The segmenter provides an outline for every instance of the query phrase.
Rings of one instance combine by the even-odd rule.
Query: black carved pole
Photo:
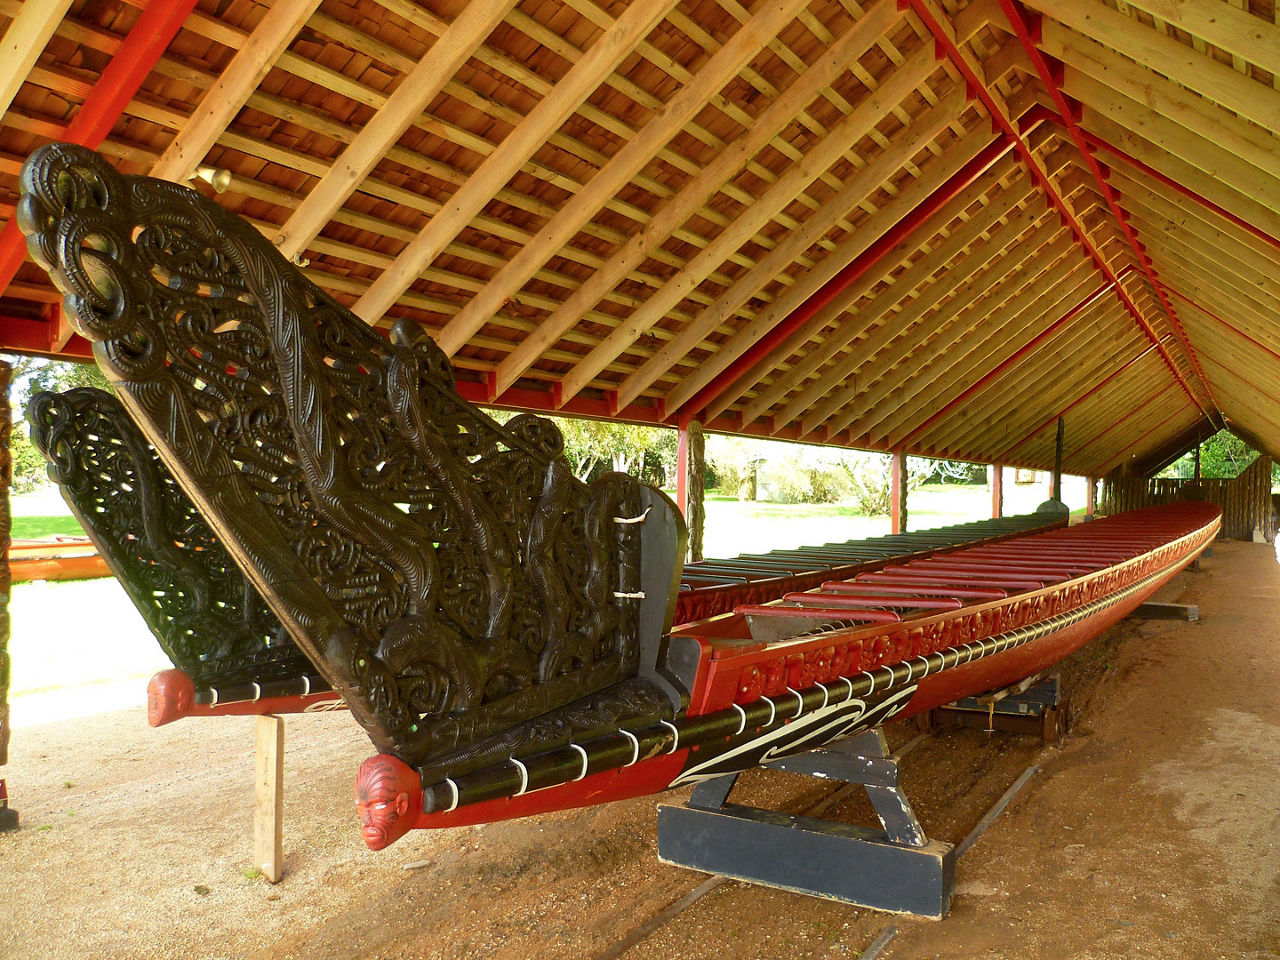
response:
[[[10,632],[9,605],[11,577],[7,558],[11,534],[11,517],[9,493],[12,475],[12,460],[10,446],[12,423],[9,395],[12,367],[7,363],[0,361],[0,548],[4,558],[0,565],[0,766],[7,764],[10,729],[8,694],[10,683],[10,657],[8,651]],[[0,831],[15,830],[19,824],[18,812],[8,807],[8,795],[5,780],[0,777]]]
[[[1051,499],[1062,501],[1062,468],[1065,425],[1064,420],[1060,417],[1057,422],[1054,468],[1052,482]]]

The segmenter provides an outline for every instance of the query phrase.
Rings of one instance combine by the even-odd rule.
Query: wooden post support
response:
[[[905,451],[899,450],[891,454],[890,501],[891,534],[905,533],[907,526],[907,467]]]
[[[1097,502],[1097,478],[1091,476],[1086,478],[1086,516],[1092,517],[1096,514]]]
[[[1194,465],[1194,479],[1198,481],[1201,479],[1201,445],[1198,441],[1195,448]]]
[[[284,718],[265,714],[257,718],[255,779],[255,798],[254,862],[270,883],[278,883],[282,876],[283,781],[285,736]]]
[[[676,482],[676,504],[685,516],[687,523],[688,517],[687,506],[688,484],[689,428],[686,424],[678,427],[677,473]]]
[[[1062,500],[1062,491],[1061,482],[1065,425],[1063,417],[1059,417],[1057,424],[1054,467],[1052,478],[1052,485],[1049,498],[1056,500]]]
[[[686,519],[688,531],[689,556],[692,562],[698,562],[704,559],[703,553],[705,522],[705,437],[701,422],[695,420],[690,422],[686,428],[687,440],[686,491],[681,507]]]
[[[1003,464],[995,463],[989,466],[991,479],[992,509],[991,515],[993,519],[1003,517]]]

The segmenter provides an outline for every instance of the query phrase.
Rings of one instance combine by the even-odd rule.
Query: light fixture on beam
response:
[[[231,170],[205,165],[200,165],[189,179],[199,179],[211,185],[216,193],[223,193],[229,188],[232,178]]]

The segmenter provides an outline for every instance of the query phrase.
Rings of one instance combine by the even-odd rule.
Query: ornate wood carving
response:
[[[641,673],[663,684],[660,637],[670,623],[674,589],[684,532],[670,502],[626,475],[611,475],[588,487],[575,480],[562,455],[562,437],[548,420],[523,414],[502,426],[457,396],[447,359],[418,326],[400,321],[388,341],[299,274],[250,225],[185,187],[148,178],[122,177],[91,150],[56,143],[34,153],[23,169],[19,219],[31,250],[66,294],[71,323],[89,340],[128,411],[300,647],[345,698],[378,747],[420,766]],[[661,556],[639,555],[652,530],[668,531]],[[646,523],[618,523],[646,513]]]
[[[27,409],[32,441],[49,461],[49,474],[170,659],[197,686],[217,687],[242,682],[266,682],[310,674],[313,668],[236,565],[115,397],[100,390],[80,387],[62,394],[43,392],[34,395]]]

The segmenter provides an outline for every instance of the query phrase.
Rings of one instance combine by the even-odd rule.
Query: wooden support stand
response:
[[[927,731],[948,722],[986,730],[1038,735],[1045,744],[1060,744],[1070,729],[1071,714],[1070,701],[1062,696],[1060,675],[1054,674],[1046,678],[1032,677],[1012,687],[965,699],[920,715],[916,724]]]
[[[1142,604],[1130,614],[1130,618],[1139,619],[1156,619],[1198,621],[1198,605],[1168,603],[1147,602]]]
[[[257,717],[255,780],[255,797],[254,862],[270,883],[277,883],[282,877],[282,838],[285,729],[283,717],[266,715]]]
[[[956,853],[952,844],[927,838],[898,783],[898,759],[889,753],[882,732],[878,728],[822,749],[773,761],[767,766],[814,777],[864,785],[884,829],[880,830],[726,803],[737,774],[699,783],[686,806],[658,806],[658,855],[664,862],[764,885],[892,912],[939,919],[948,914],[954,883]]]

